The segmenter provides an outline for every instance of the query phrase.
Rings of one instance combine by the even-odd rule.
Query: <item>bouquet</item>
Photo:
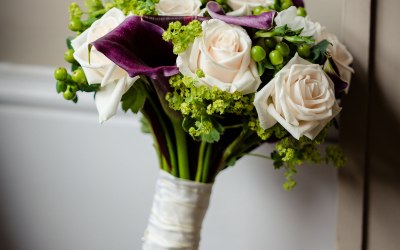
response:
[[[322,25],[311,20],[307,13],[302,0],[260,0],[256,1],[222,0],[112,0],[105,2],[98,0],[85,0],[85,12],[77,3],[72,3],[69,8],[70,19],[69,27],[77,35],[67,39],[68,50],[64,54],[64,59],[72,65],[70,73],[63,67],[55,69],[56,89],[67,100],[78,102],[78,92],[94,92],[100,123],[110,119],[121,105],[123,110],[141,114],[142,130],[152,135],[159,162],[160,172],[148,226],[144,238],[143,249],[198,249],[201,225],[208,206],[212,186],[218,174],[246,155],[262,157],[272,160],[275,169],[285,169],[284,189],[293,189],[296,184],[294,177],[298,166],[306,162],[316,163],[329,162],[338,167],[345,165],[345,156],[337,145],[322,147],[329,129],[338,125],[335,118],[341,109],[339,100],[347,93],[353,71],[351,65],[353,58],[342,43]],[[250,152],[264,143],[275,143],[275,150],[268,155],[258,155]]]

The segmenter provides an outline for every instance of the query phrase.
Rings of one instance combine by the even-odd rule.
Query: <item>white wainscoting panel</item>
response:
[[[0,63],[0,215],[4,232],[11,243],[8,250],[140,250],[141,238],[149,214],[157,171],[157,161],[150,136],[141,133],[138,118],[131,114],[120,113],[111,120],[99,125],[92,94],[80,95],[81,99],[77,105],[66,101],[54,91],[53,69]],[[334,250],[336,246],[336,170],[329,166],[301,166],[297,179],[299,184],[293,192],[284,191],[281,186],[284,180],[283,172],[274,170],[270,161],[247,156],[218,177],[214,187],[211,204],[204,223],[201,246],[201,250]],[[269,153],[273,148],[267,145],[258,149],[258,153]]]

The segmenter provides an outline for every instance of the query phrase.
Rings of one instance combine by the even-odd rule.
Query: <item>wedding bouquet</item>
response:
[[[70,18],[69,28],[76,33],[76,37],[67,39],[68,50],[64,53],[65,61],[72,63],[71,74],[64,68],[56,69],[57,90],[66,100],[78,101],[77,92],[94,92],[100,123],[110,119],[121,105],[123,110],[141,114],[143,131],[152,134],[161,169],[149,222],[144,238],[143,249],[198,249],[201,224],[207,208],[213,182],[218,174],[244,156],[252,155],[271,159],[276,169],[285,169],[286,181],[283,188],[292,189],[296,184],[294,177],[298,166],[305,162],[317,163],[330,162],[339,168],[346,160],[340,148],[334,144],[321,149],[330,127],[337,125],[335,118],[340,111],[340,99],[347,92],[353,71],[350,65],[353,59],[342,43],[322,25],[311,20],[306,11],[302,0],[220,0],[216,1],[198,0],[112,0],[105,2],[98,0],[85,0],[85,12],[74,2],[69,7]],[[263,143],[275,143],[275,150],[269,155],[257,155],[250,152]]]

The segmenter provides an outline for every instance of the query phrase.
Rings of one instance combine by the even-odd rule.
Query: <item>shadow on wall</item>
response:
[[[9,229],[10,227],[7,220],[6,221],[6,216],[2,208],[4,206],[0,206],[0,249],[3,250],[21,250],[16,247],[16,242],[14,238],[13,239],[12,234]],[[2,194],[0,192],[0,201],[2,201],[4,197],[1,197]]]
[[[400,184],[397,177],[400,175],[400,159],[399,155],[400,147],[400,110],[390,103],[390,99],[386,94],[379,82],[375,81],[371,89],[370,112],[369,122],[370,126],[369,133],[369,154],[368,158],[371,177],[374,181],[383,182],[387,185],[397,185],[400,189]]]

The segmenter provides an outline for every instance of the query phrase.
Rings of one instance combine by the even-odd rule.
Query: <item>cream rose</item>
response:
[[[320,31],[320,25],[310,20],[308,16],[306,17],[298,16],[297,13],[297,8],[294,6],[289,7],[289,8],[278,13],[274,20],[276,24],[278,27],[282,26],[287,25],[290,29],[295,30],[303,29],[301,33],[302,36],[313,36],[315,37],[319,35]]]
[[[258,75],[256,64],[250,57],[251,43],[251,39],[243,28],[235,25],[231,25],[219,20],[213,19],[202,23],[203,35],[195,39],[194,43],[184,52],[177,56],[177,65],[181,73],[188,76],[196,77],[195,71],[199,69],[203,70],[205,77],[199,79],[199,83],[211,86],[215,86],[222,90],[232,93],[238,91],[244,94],[254,93],[260,85],[261,81]]]
[[[84,71],[89,84],[101,83],[101,88],[96,94],[96,98],[95,100],[100,122],[102,122],[112,117],[116,113],[122,96],[132,85],[136,81],[138,77],[130,78],[126,72],[115,64],[92,46],[90,54],[90,64],[89,59],[88,45],[106,34],[115,28],[126,19],[122,11],[116,8],[113,8],[103,15],[104,16],[92,24],[92,26],[70,42],[74,50],[74,57],[82,67]]]
[[[228,0],[227,3],[233,10],[232,12],[227,13],[227,15],[238,16],[251,15],[254,8],[259,6],[264,7],[266,7],[274,3],[274,0]]]
[[[331,119],[339,113],[341,109],[336,102],[333,83],[329,77],[325,74],[319,65],[311,63],[303,59],[296,54],[275,76],[263,89],[256,93],[254,102],[262,128],[267,129],[279,122],[294,138],[298,139],[303,135],[313,140]]]
[[[185,16],[194,16],[199,15],[201,5],[202,5],[200,0],[160,0],[155,6],[156,10],[159,15],[164,15]]]
[[[346,47],[339,40],[336,35],[329,33],[326,28],[322,28],[321,33],[316,39],[317,43],[325,39],[329,41],[330,45],[327,50],[332,57],[339,71],[341,79],[347,83],[350,83],[352,74],[355,72],[350,66],[353,61],[353,57]]]

